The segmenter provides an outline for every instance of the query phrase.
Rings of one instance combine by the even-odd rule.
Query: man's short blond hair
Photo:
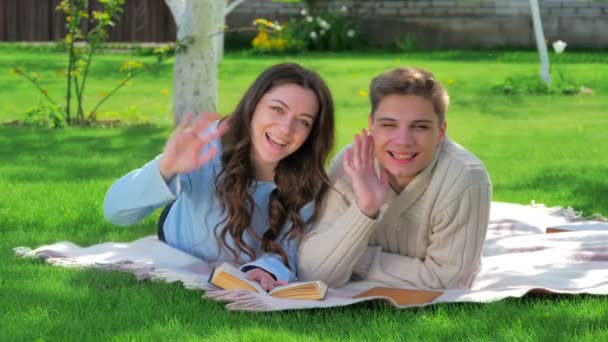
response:
[[[371,82],[370,89],[371,115],[373,117],[381,100],[386,96],[395,94],[420,96],[430,101],[439,120],[439,125],[444,122],[446,113],[449,105],[449,97],[446,90],[435,78],[433,74],[423,69],[412,67],[403,67],[390,70],[375,77]]]

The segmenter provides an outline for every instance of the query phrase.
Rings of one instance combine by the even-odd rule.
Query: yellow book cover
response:
[[[327,285],[321,281],[295,282],[282,286],[275,287],[271,292],[266,292],[257,282],[246,279],[246,274],[235,267],[228,263],[223,264],[214,268],[209,278],[208,282],[224,290],[247,290],[263,294],[267,294],[276,298],[293,299],[320,300],[324,298],[327,292]]]
[[[355,296],[352,298],[360,298],[381,296],[382,297],[388,297],[398,305],[419,305],[433,302],[433,301],[444,293],[442,291],[422,290],[403,289],[379,287],[374,287]]]

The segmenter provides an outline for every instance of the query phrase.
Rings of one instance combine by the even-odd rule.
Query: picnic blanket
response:
[[[447,302],[493,302],[509,297],[519,297],[533,291],[574,294],[583,293],[608,295],[608,231],[585,231],[545,234],[546,227],[564,224],[577,219],[577,214],[570,208],[550,208],[532,203],[527,206],[507,203],[493,202],[491,208],[490,222],[482,256],[482,267],[476,276],[470,289],[450,289],[438,291],[427,291],[416,289],[385,289],[386,285],[367,281],[354,281],[341,288],[330,288],[324,300],[285,300],[246,291],[221,291],[206,282],[213,266],[195,257],[175,249],[157,240],[155,236],[145,237],[129,243],[104,243],[82,248],[70,242],[60,242],[35,249],[20,247],[14,248],[15,254],[26,257],[38,257],[53,265],[69,267],[91,267],[132,272],[138,279],[150,279],[168,282],[181,281],[186,288],[204,290],[206,297],[225,302],[227,309],[249,311],[269,311],[342,306],[372,300],[385,300],[399,308],[430,305]]]

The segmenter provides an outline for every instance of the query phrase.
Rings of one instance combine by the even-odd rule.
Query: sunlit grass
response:
[[[365,304],[342,308],[262,314],[228,312],[218,303],[201,298],[201,292],[182,289],[181,285],[136,281],[131,274],[57,268],[38,261],[18,259],[11,250],[16,246],[38,246],[64,240],[86,245],[107,241],[128,241],[154,233],[155,216],[131,228],[115,227],[103,220],[101,207],[104,194],[113,180],[159,154],[170,130],[171,114],[160,110],[172,98],[159,93],[162,88],[172,89],[170,65],[157,76],[142,76],[106,107],[127,122],[151,121],[152,126],[103,129],[40,129],[0,126],[0,254],[0,340],[241,340],[245,341],[408,340],[608,340],[608,300],[601,296],[531,296],[488,304],[442,304],[423,309],[395,310],[386,304]],[[367,99],[358,94],[378,72],[399,65],[414,65],[432,69],[448,85],[453,104],[448,115],[449,136],[476,153],[486,164],[494,184],[494,200],[522,203],[536,202],[573,207],[587,214],[598,212],[608,216],[608,157],[605,152],[608,141],[607,90],[608,64],[595,63],[606,55],[585,53],[564,61],[563,69],[596,91],[594,96],[547,96],[501,97],[489,91],[492,85],[513,74],[536,73],[536,61],[532,52],[510,52],[496,57],[477,52],[446,52],[403,55],[355,55],[252,57],[241,54],[228,55],[220,67],[220,111],[227,114],[256,75],[267,66],[280,61],[298,61],[319,71],[328,80],[337,104],[338,148],[349,142],[353,133],[366,124],[368,108]],[[24,109],[36,103],[33,89],[8,73],[9,64],[18,60],[51,76],[64,55],[7,49],[0,59],[8,71],[0,74],[0,121],[20,119]],[[112,74],[128,55],[103,55],[90,87],[100,89],[120,78]],[[128,114],[129,107],[135,106],[140,116]],[[49,89],[59,92],[62,85],[58,83]]]

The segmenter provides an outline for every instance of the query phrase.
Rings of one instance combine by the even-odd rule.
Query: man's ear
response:
[[[439,141],[440,143],[444,141],[447,129],[447,122],[444,118],[444,120],[440,126],[439,131]]]

